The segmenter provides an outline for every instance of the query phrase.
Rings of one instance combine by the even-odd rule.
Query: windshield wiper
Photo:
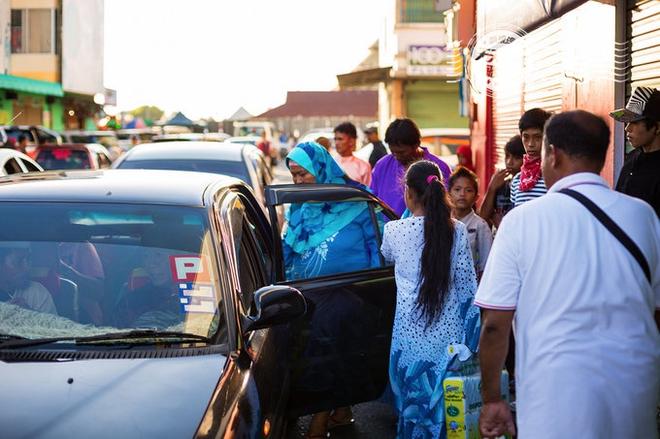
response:
[[[17,335],[4,333],[0,333],[0,341],[9,340],[24,340],[27,338]]]
[[[75,337],[71,336],[48,338],[28,339],[12,339],[6,342],[0,343],[0,349],[17,348],[34,346],[53,343],[63,341],[72,341],[76,344],[93,344],[99,342],[127,340],[146,340],[153,343],[159,343],[165,339],[179,342],[188,341],[194,341],[203,342],[208,344],[211,342],[210,338],[197,334],[173,331],[162,331],[154,329],[141,329],[135,330],[80,337]]]

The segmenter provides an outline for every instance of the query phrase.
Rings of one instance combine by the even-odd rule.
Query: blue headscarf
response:
[[[302,253],[317,246],[349,224],[368,207],[366,202],[334,202],[310,203],[292,204],[289,211],[288,218],[289,224],[284,240],[296,253]],[[286,162],[288,168],[292,160],[315,177],[317,184],[346,184],[356,187],[366,187],[350,179],[330,155],[327,150],[315,142],[306,142],[298,145],[287,155]]]

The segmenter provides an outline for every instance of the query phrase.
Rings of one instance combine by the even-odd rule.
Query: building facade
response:
[[[364,62],[353,72],[338,75],[338,81],[341,89],[353,89],[373,85],[379,94],[379,119],[381,126],[387,126],[392,119],[400,117],[409,117],[415,120],[421,128],[468,128],[469,122],[465,106],[466,98],[462,80],[463,65],[461,51],[462,44],[458,37],[461,19],[459,2],[431,0],[392,0],[387,3],[383,32],[378,40],[377,51],[376,63],[371,64]],[[462,14],[469,20],[474,20],[474,13]]]
[[[57,130],[68,128],[93,128],[95,116],[104,100],[103,73],[103,0],[0,0],[0,124],[18,124],[40,125]]]
[[[351,121],[359,130],[376,121],[378,116],[378,95],[376,91],[370,90],[345,90],[343,91],[295,91],[287,93],[286,103],[263,113],[250,120],[272,121],[277,131],[298,136],[312,129],[331,128],[343,122]]]

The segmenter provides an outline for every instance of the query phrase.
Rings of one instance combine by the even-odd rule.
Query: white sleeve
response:
[[[391,234],[392,236],[391,226],[394,222],[389,222],[384,225],[383,240],[381,246],[381,252],[385,260],[390,263],[394,262],[394,254],[391,242]]]
[[[520,212],[515,209],[504,217],[492,246],[475,299],[475,304],[482,308],[491,309],[512,310],[516,308],[522,280],[520,275],[519,264],[521,228]]]

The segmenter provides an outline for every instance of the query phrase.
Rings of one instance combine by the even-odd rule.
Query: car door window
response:
[[[21,160],[22,163],[27,171],[28,172],[41,172],[41,169],[40,169],[35,165],[31,162],[27,160]]]
[[[99,167],[102,169],[110,168],[111,166],[111,162],[109,158],[103,153],[99,153],[98,155]]]
[[[15,158],[11,158],[5,163],[4,167],[4,172],[8,175],[19,173],[23,173],[23,170],[20,165]]]
[[[262,261],[258,254],[253,227],[246,213],[246,206],[238,194],[232,193],[223,200],[220,214],[221,218],[230,229],[233,244],[230,248],[225,245],[225,250],[233,260],[238,279],[238,291],[243,313],[247,313],[252,303],[253,292],[265,285],[265,272]]]
[[[374,203],[363,201],[334,201],[332,202],[312,202],[285,204],[285,216],[281,219],[281,243],[285,280],[306,279],[385,267],[385,262],[380,252],[381,238],[386,217],[381,214],[381,207]]]

